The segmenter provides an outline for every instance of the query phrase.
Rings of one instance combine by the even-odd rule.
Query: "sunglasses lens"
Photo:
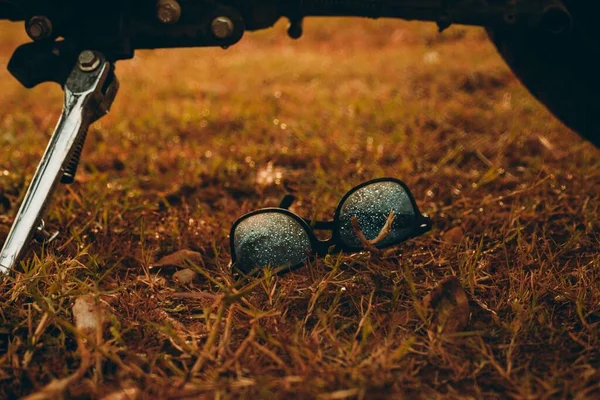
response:
[[[248,273],[262,267],[292,267],[305,261],[311,253],[312,245],[309,235],[301,223],[287,214],[276,212],[265,212],[248,217],[240,222],[233,233],[234,237],[235,266],[244,273]]]
[[[339,219],[339,237],[344,245],[351,248],[359,248],[363,246],[352,225],[352,217],[356,217],[360,228],[367,240],[373,240],[378,237],[385,225],[391,212],[395,213],[395,218],[387,236],[377,243],[375,247],[382,248],[397,244],[409,238],[415,228],[416,220],[416,213],[412,201],[403,186],[395,182],[389,181],[384,181],[371,184],[358,189],[348,196],[340,208]]]

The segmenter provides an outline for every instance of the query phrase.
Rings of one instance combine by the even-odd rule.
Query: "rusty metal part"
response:
[[[97,54],[89,50],[81,52],[78,58],[79,68],[84,72],[92,72],[97,69],[100,65],[101,61]]]
[[[361,1],[357,0],[134,0],[111,1],[109,6],[99,2],[91,2],[89,6],[80,6],[78,0],[0,0],[0,19],[29,21],[29,33],[40,46],[20,50],[21,58],[12,63],[11,73],[31,87],[39,82],[64,80],[69,71],[64,65],[71,66],[81,50],[92,49],[100,51],[112,61],[131,59],[137,49],[232,46],[242,38],[246,30],[252,31],[272,27],[280,18],[289,18],[292,22],[288,33],[293,39],[302,35],[302,19],[306,17],[333,16],[358,16],[374,18],[396,18],[437,22],[442,30],[453,24],[492,26],[534,27],[544,22],[552,32],[563,29],[566,14],[560,12],[565,2],[557,0],[380,0]],[[53,57],[44,45],[49,42],[69,49],[70,57]],[[36,18],[32,15],[45,16],[48,20]],[[50,41],[59,37],[65,40]],[[542,17],[546,7],[546,18]]]
[[[51,37],[53,32],[52,21],[51,23],[50,19],[44,16],[33,16],[26,24],[26,31],[28,35],[32,40],[37,41],[46,39]]]
[[[221,16],[214,19],[211,25],[212,32],[217,39],[226,39],[232,36],[235,30],[234,22],[230,18],[223,16]]]
[[[157,16],[160,21],[165,24],[173,24],[178,23],[180,19],[182,14],[181,6],[177,0],[159,0],[157,4]]]

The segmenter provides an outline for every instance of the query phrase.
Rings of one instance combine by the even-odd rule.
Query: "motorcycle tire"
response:
[[[518,30],[503,28],[487,28],[489,36],[501,55],[519,79],[530,92],[567,126],[600,148],[600,46],[596,46],[583,32],[576,30],[567,34],[558,35],[537,30]]]

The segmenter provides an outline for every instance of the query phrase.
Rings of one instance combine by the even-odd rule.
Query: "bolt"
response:
[[[84,72],[91,72],[97,69],[100,64],[100,58],[93,51],[87,50],[82,52],[79,56],[78,60],[80,69]]]
[[[222,16],[214,19],[212,23],[212,31],[215,37],[222,40],[230,37],[233,35],[235,27],[231,19],[227,17]]]
[[[26,31],[28,35],[32,40],[37,41],[42,40],[48,38],[52,35],[53,30],[51,21],[47,17],[43,16],[34,16],[27,22],[26,27]]]
[[[48,244],[55,240],[59,236],[59,232],[57,231],[53,233],[46,231],[45,226],[45,221],[41,220],[39,225],[34,232],[34,236],[33,237],[35,241],[39,244]]]
[[[542,16],[541,25],[549,32],[557,35],[566,33],[570,31],[572,27],[572,17],[568,10],[562,5],[553,4],[546,7]]]
[[[157,4],[157,16],[160,21],[165,24],[175,24],[180,20],[182,11],[179,2],[176,0],[159,0]]]

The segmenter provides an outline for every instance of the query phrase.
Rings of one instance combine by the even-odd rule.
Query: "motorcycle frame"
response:
[[[100,52],[111,62],[133,58],[137,49],[196,47],[229,47],[240,41],[245,32],[269,28],[283,18],[290,20],[289,35],[298,39],[302,34],[302,20],[307,17],[347,17],[394,18],[436,22],[442,31],[452,24],[487,26],[504,25],[518,27],[543,26],[550,30],[564,30],[569,28],[571,17],[563,2],[558,0],[287,0],[109,0],[101,2],[85,2],[77,0],[0,0],[0,20],[25,21],[25,27],[33,41],[18,48],[9,64],[9,70],[25,87],[32,87],[47,81],[54,81],[63,86],[79,54],[86,49]],[[231,22],[231,31],[222,36],[215,35],[215,21],[223,17]],[[162,7],[173,10],[173,18],[166,22],[160,18]],[[566,26],[556,27],[557,21]]]

